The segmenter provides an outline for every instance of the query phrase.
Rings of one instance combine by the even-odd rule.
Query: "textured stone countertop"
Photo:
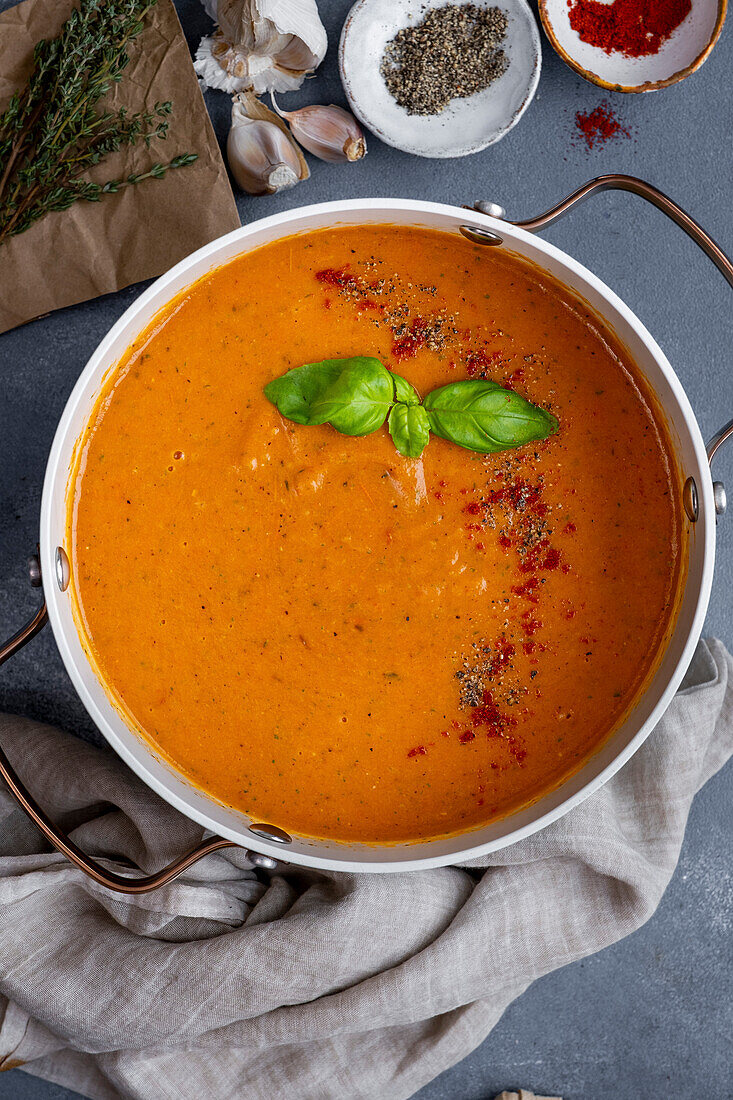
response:
[[[657,913],[641,931],[615,946],[540,980],[510,1008],[487,1041],[474,1054],[420,1092],[420,1100],[487,1100],[503,1088],[520,1085],[570,1100],[724,1100],[733,1096],[730,1048],[733,1020],[731,852],[733,848],[733,769],[728,768],[707,786],[694,803],[679,867]],[[370,139],[367,160],[355,166],[333,166],[311,160],[310,182],[271,199],[239,198],[243,221],[303,204],[344,197],[395,196],[464,203],[483,197],[501,202],[513,217],[526,217],[544,210],[584,181],[603,172],[627,172],[649,180],[680,202],[729,252],[733,252],[733,144],[731,140],[733,37],[728,27],[708,62],[686,82],[660,93],[607,97],[632,136],[589,151],[574,137],[574,112],[592,109],[605,95],[564,67],[543,35],[543,70],[537,95],[521,123],[498,145],[465,160],[433,161],[410,157]],[[603,195],[549,231],[546,237],[588,266],[629,304],[660,343],[683,382],[706,438],[733,415],[732,292],[714,268],[676,228],[631,195]],[[29,613],[35,598],[26,581],[25,560],[36,541],[43,470],[57,420],[80,370],[102,336],[140,291],[137,287],[54,314],[0,337],[0,637],[8,637]],[[0,709],[32,715],[94,740],[94,729],[64,672],[51,635],[47,630],[0,674]],[[733,645],[733,513],[718,528],[718,564],[706,630]],[[325,65],[291,102],[343,102],[335,59],[337,39],[350,0],[320,0],[331,44]],[[72,1093],[13,1070],[0,1076],[0,1100],[72,1100]],[[196,0],[176,3],[193,47],[209,22]],[[220,137],[226,133],[227,98],[217,92],[207,98]],[[715,475],[733,484],[732,446],[718,461]]]

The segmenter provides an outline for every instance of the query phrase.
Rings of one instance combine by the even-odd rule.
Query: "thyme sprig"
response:
[[[167,138],[171,101],[156,103],[152,109],[131,113],[124,108],[114,111],[97,108],[100,101],[120,79],[129,61],[128,47],[143,29],[143,21],[157,0],[81,0],[80,6],[72,12],[57,39],[39,41],[34,50],[34,67],[26,86],[14,95],[0,119],[0,243],[23,231],[48,212],[67,209],[78,200],[95,201],[148,178],[161,179],[168,170],[186,166],[197,159],[196,154],[182,153],[164,163],[158,161],[147,170],[99,184],[84,177],[87,171],[123,147]]]

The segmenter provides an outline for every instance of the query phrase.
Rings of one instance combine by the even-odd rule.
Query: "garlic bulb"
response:
[[[259,102],[251,92],[233,97],[231,126],[227,142],[227,158],[234,178],[242,189],[253,195],[270,194],[286,189],[309,177],[309,172],[305,159],[280,119]]]
[[[319,105],[307,106],[291,112],[281,111],[271,93],[273,105],[279,116],[287,120],[293,135],[304,148],[321,159],[331,162],[357,161],[366,154],[366,143],[361,129],[352,115],[341,107],[334,105]]]
[[[299,88],[306,74],[313,71],[322,61],[327,49],[327,36],[319,16],[315,0],[202,0],[206,11],[219,24],[213,35],[202,39],[197,51],[194,66],[203,88],[215,88],[232,93],[252,89],[258,94],[268,90],[285,91]]]

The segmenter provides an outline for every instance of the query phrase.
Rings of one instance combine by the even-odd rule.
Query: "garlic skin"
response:
[[[232,93],[252,89],[257,95],[270,90],[287,91],[299,88],[307,74],[315,69],[322,61],[327,49],[327,36],[319,16],[315,0],[202,0],[207,13],[219,24],[214,34],[202,39],[197,51],[194,66],[203,89],[214,88]]]
[[[366,142],[362,130],[352,115],[338,105],[312,105],[291,112],[281,111],[271,94],[273,105],[280,117],[286,119],[296,140],[307,150],[324,161],[333,162],[355,162],[367,154]]]
[[[234,179],[243,190],[252,195],[272,194],[291,187],[310,175],[305,159],[280,120],[256,100],[252,92],[233,97],[232,122],[227,141],[227,158]]]

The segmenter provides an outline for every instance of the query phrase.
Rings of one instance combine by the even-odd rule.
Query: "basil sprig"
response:
[[[428,442],[430,431],[469,450],[481,453],[494,453],[544,439],[558,430],[558,421],[551,413],[529,402],[512,390],[486,380],[463,380],[446,385],[429,393],[422,403],[416,390],[407,380],[388,370],[378,359],[371,357],[355,357],[306,364],[292,369],[269,383],[263,392],[286,418],[304,425],[330,424],[343,434],[357,436],[370,434],[382,427],[387,417],[390,434],[399,453],[407,457],[418,458]]]

